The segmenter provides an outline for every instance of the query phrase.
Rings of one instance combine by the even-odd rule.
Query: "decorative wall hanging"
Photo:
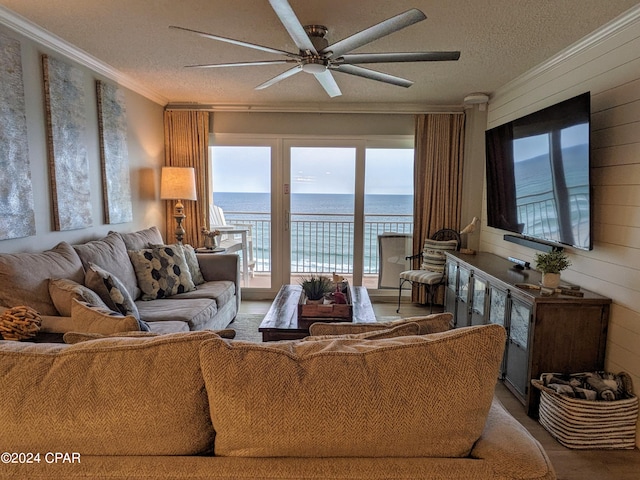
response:
[[[30,236],[35,234],[35,217],[27,138],[27,129],[20,43],[16,40],[0,34],[0,106],[0,176],[0,240]]]
[[[127,144],[127,123],[125,103],[123,93],[117,86],[96,80],[98,108],[99,131],[105,219],[105,223],[110,224],[125,223],[133,220],[130,181],[130,175]]]
[[[55,230],[73,230],[92,226],[92,214],[90,196],[90,187],[88,163],[86,147],[84,74],[81,70],[52,57],[43,54],[43,64],[49,165]]]

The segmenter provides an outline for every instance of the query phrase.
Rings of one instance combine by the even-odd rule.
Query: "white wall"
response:
[[[563,276],[568,281],[612,298],[606,357],[606,369],[613,372],[626,371],[632,375],[636,391],[640,389],[640,6],[573,47],[496,92],[489,105],[488,124],[489,128],[587,91],[592,93],[592,177],[594,184],[594,249],[590,252],[568,249],[573,265]],[[504,257],[513,256],[533,262],[534,250],[502,241],[504,232],[486,227],[486,209],[481,234],[481,250],[492,252]]]
[[[159,171],[164,159],[163,106],[121,86],[125,95],[128,124],[127,134],[133,208],[133,222],[114,225],[104,225],[98,129],[95,79],[116,83],[48,48],[4,26],[0,26],[0,32],[21,41],[23,76],[24,80],[29,158],[34,196],[36,236],[0,241],[0,252],[40,251],[54,246],[62,241],[77,243],[104,236],[111,230],[126,232],[154,225],[163,225],[163,213],[158,193]],[[93,227],[79,230],[59,232],[53,230],[52,207],[48,170],[41,54],[54,56],[83,70],[85,75],[86,122],[86,146],[89,164]]]

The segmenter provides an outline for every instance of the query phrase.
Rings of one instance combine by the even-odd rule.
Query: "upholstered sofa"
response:
[[[209,329],[222,329],[235,319],[240,303],[239,262],[237,255],[196,254],[190,245],[165,245],[158,228],[152,227],[138,232],[124,233],[110,232],[106,237],[76,245],[63,242],[47,252],[0,254],[0,315],[7,308],[26,305],[38,312],[42,320],[41,332],[62,334],[69,331],[90,332],[107,334],[131,330],[148,330],[159,333]]]
[[[107,337],[69,345],[0,341],[0,444],[4,452],[0,469],[1,478],[184,479],[468,479],[555,479],[555,474],[541,445],[495,400],[493,394],[506,335],[498,324],[474,327],[421,336],[406,323],[381,332],[267,343],[252,343],[223,339],[211,332],[185,332],[138,338]]]

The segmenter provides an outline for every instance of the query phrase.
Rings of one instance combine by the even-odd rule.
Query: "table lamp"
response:
[[[197,200],[194,168],[190,167],[162,167],[161,178],[161,199],[166,200],[177,200],[174,209],[174,218],[176,219],[177,227],[175,233],[178,243],[181,243],[185,233],[182,223],[185,218],[183,200]]]

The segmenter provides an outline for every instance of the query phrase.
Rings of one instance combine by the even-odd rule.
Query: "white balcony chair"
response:
[[[232,253],[242,251],[242,269],[246,284],[249,273],[253,276],[254,272],[255,262],[253,255],[252,230],[252,225],[248,224],[227,224],[223,210],[219,207],[215,205],[210,206],[209,230],[218,230],[221,232],[219,244],[220,248],[225,248],[227,253]]]
[[[378,280],[378,289],[398,289],[398,277],[403,271],[407,271],[411,268],[408,256],[412,251],[412,234],[408,234],[391,232],[385,232],[378,236],[379,265]]]

